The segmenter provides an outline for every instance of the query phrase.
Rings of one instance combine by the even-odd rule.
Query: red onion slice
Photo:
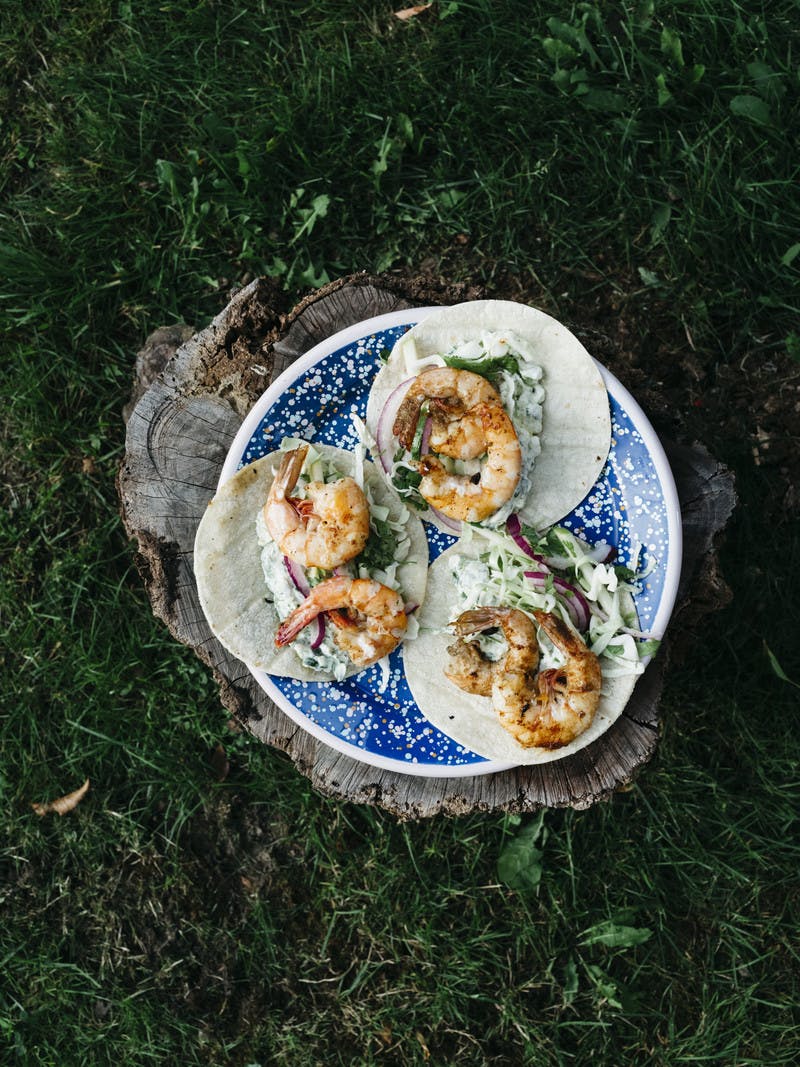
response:
[[[428,503],[428,507],[431,513],[436,519],[440,523],[455,534],[460,536],[461,530],[461,523],[449,517]]]
[[[299,564],[284,554],[283,559],[284,565],[293,583],[299,592],[305,597],[310,593],[310,588],[303,569]]]
[[[306,598],[310,592],[310,587],[301,566],[289,557],[284,555],[283,560],[287,572],[298,591]],[[315,619],[316,633],[310,645],[312,650],[317,650],[323,642],[326,633],[324,616],[320,615]]]
[[[411,383],[414,379],[408,378],[397,386],[389,395],[379,415],[376,430],[375,438],[381,464],[385,472],[390,472],[392,468],[396,446],[393,429],[398,410]]]
[[[312,641],[310,646],[312,650],[318,650],[324,639],[326,630],[324,616],[319,614],[316,619],[317,631],[316,635]]]
[[[506,523],[506,529],[510,536],[514,538],[521,535],[521,522],[517,513],[511,513],[508,517]]]
[[[549,571],[548,565],[543,557],[535,552],[529,542],[524,536],[521,531],[521,524],[519,517],[516,513],[512,513],[508,518],[506,522],[506,531],[519,548],[528,556]]]
[[[579,631],[584,632],[588,630],[591,613],[591,609],[588,601],[580,589],[559,576],[552,576],[553,586],[561,596],[561,600],[568,612],[573,623]],[[543,588],[550,573],[539,571],[524,571],[524,575],[532,581],[539,591]]]
[[[554,584],[559,591],[565,594],[564,601],[569,612],[578,630],[585,633],[589,627],[591,612],[588,600],[578,588],[565,580],[555,577]]]

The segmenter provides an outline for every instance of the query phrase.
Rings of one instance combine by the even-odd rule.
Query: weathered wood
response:
[[[288,314],[283,314],[280,296],[267,280],[258,280],[239,292],[207,328],[194,335],[186,326],[154,334],[137,359],[139,385],[127,418],[126,454],[117,479],[124,526],[139,548],[137,558],[155,614],[213,670],[224,706],[257,738],[284,751],[321,792],[344,799],[378,805],[405,819],[483,811],[531,811],[543,806],[587,807],[630,783],[656,750],[659,733],[658,706],[669,661],[672,634],[725,603],[728,593],[715,565],[714,538],[722,530],[734,506],[733,478],[700,446],[667,446],[683,509],[684,559],[677,611],[681,627],[672,627],[664,648],[642,678],[624,714],[597,742],[572,756],[556,762],[489,775],[450,779],[421,778],[374,768],[322,744],[284,715],[266,696],[243,665],[228,654],[208,630],[197,596],[192,567],[194,535],[234,436],[249,408],[274,379],[311,346],[349,325],[393,310],[426,304],[447,304],[488,295],[477,289],[416,280],[360,275],[340,280],[312,294]]]

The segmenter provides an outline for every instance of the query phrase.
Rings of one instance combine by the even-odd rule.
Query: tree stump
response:
[[[343,799],[380,806],[402,819],[486,811],[530,812],[544,806],[585,808],[630,783],[655,752],[659,735],[659,703],[671,651],[671,633],[640,681],[625,712],[601,738],[580,752],[555,762],[471,777],[427,778],[378,769],[332,749],[299,727],[269,700],[242,663],[230,656],[210,633],[198,600],[191,564],[196,527],[214,490],[231,442],[251,406],[276,377],[309,348],[347,326],[390,311],[431,304],[449,304],[488,295],[480,289],[357,274],[317,290],[286,315],[280,309],[280,296],[268,280],[258,279],[237,293],[208,327],[187,339],[187,327],[155,332],[138,356],[139,380],[127,413],[126,453],[117,478],[124,527],[138,546],[137,561],[154,611],[176,639],[189,646],[210,667],[219,686],[222,703],[253,736],[284,751],[321,792]],[[714,541],[732,513],[735,501],[732,476],[700,445],[665,444],[681,498],[685,555],[672,628],[672,635],[728,601],[728,591],[716,568]]]

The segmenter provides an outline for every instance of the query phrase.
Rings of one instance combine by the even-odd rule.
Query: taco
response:
[[[510,301],[482,300],[446,307],[429,314],[397,342],[376,377],[369,395],[366,426],[371,449],[385,476],[403,498],[444,531],[458,534],[464,521],[497,528],[513,513],[539,530],[551,526],[579,504],[599,476],[610,447],[611,427],[609,402],[599,367],[574,335],[554,319],[533,307]]]
[[[441,555],[429,569],[427,598],[419,617],[419,639],[404,651],[406,677],[414,699],[430,723],[467,748],[489,759],[520,764],[544,763],[572,754],[597,739],[621,714],[648,659],[659,644],[639,630],[633,597],[638,587],[633,574],[602,559],[606,548],[591,548],[564,528],[554,528],[537,540],[527,528],[514,539],[502,534],[475,530]]]
[[[386,656],[395,646],[416,633],[415,613],[425,596],[429,552],[422,524],[363,457],[363,448],[353,453],[330,446],[285,438],[280,449],[244,467],[219,488],[199,523],[194,546],[194,566],[200,602],[212,631],[228,651],[252,667],[261,668],[271,674],[305,680],[341,679]]]

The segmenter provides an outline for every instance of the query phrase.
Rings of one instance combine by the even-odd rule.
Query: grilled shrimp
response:
[[[599,706],[602,675],[598,657],[588,649],[581,637],[557,615],[536,610],[533,614],[538,625],[556,648],[567,657],[565,666],[539,672],[536,681],[537,725],[534,732],[537,739],[531,743],[547,748],[558,748],[572,741],[589,727]]]
[[[465,640],[463,636],[447,648],[448,658],[444,671],[445,676],[462,690],[475,695],[491,696],[494,670],[495,663],[484,655],[476,642]]]
[[[267,529],[282,553],[303,566],[332,570],[357,556],[362,551],[369,537],[370,517],[366,497],[354,479],[345,476],[332,483],[308,482],[305,499],[290,496],[298,480],[307,452],[307,446],[301,446],[286,453],[275,476],[262,512]]]
[[[463,613],[453,625],[462,640],[448,650],[451,658],[444,672],[456,685],[469,692],[490,695],[501,724],[522,747],[559,748],[574,740],[591,724],[600,699],[601,673],[598,659],[575,632],[556,615],[539,611],[533,613],[537,625],[566,658],[565,666],[538,672],[539,656],[536,628],[528,616],[516,609],[484,607]],[[474,652],[467,659],[462,650],[463,636],[500,626],[508,644],[508,652],[497,662],[483,661],[488,667],[478,667]],[[486,673],[492,677],[489,693],[484,692]]]
[[[517,609],[494,607],[479,607],[463,613],[455,621],[452,626],[459,639],[448,648],[448,662],[443,671],[453,683],[466,692],[486,696],[492,695],[500,675],[510,671],[520,673],[528,680],[534,675],[538,666],[539,654],[535,627],[528,615]],[[484,656],[476,642],[465,641],[465,637],[494,628],[500,628],[508,644],[508,652],[495,662]]]
[[[416,432],[423,403],[427,401],[431,424],[427,452],[417,460],[417,468],[422,477],[418,491],[428,503],[452,519],[477,523],[491,516],[512,497],[519,481],[521,470],[521,450],[513,423],[503,407],[498,393],[486,379],[474,372],[445,367],[428,369],[419,374],[409,388],[398,410],[392,430],[406,450],[411,450]],[[440,461],[439,456],[462,460],[475,460],[481,457],[479,473],[474,474],[454,474]]]
[[[354,664],[361,667],[368,666],[389,653],[398,645],[406,630],[407,620],[403,599],[396,591],[374,580],[335,576],[324,580],[312,588],[311,593],[279,626],[275,639],[276,646],[281,647],[293,641],[302,629],[324,612],[335,625],[334,640],[348,655]]]
[[[500,396],[487,379],[473,372],[445,367],[424,369],[414,380],[405,395],[395,418],[393,431],[405,449],[411,450],[423,402],[428,402],[431,421],[430,447],[437,453],[459,459],[470,459],[479,457],[485,450],[480,428],[473,418],[467,418],[467,413],[481,403],[501,403]]]
[[[491,516],[513,496],[519,482],[522,462],[520,445],[511,420],[501,404],[484,402],[471,409],[469,415],[479,426],[485,446],[477,482],[474,475],[451,473],[434,454],[427,454],[420,459],[418,469],[422,476],[418,491],[430,505],[452,519],[469,522],[479,522]]]

